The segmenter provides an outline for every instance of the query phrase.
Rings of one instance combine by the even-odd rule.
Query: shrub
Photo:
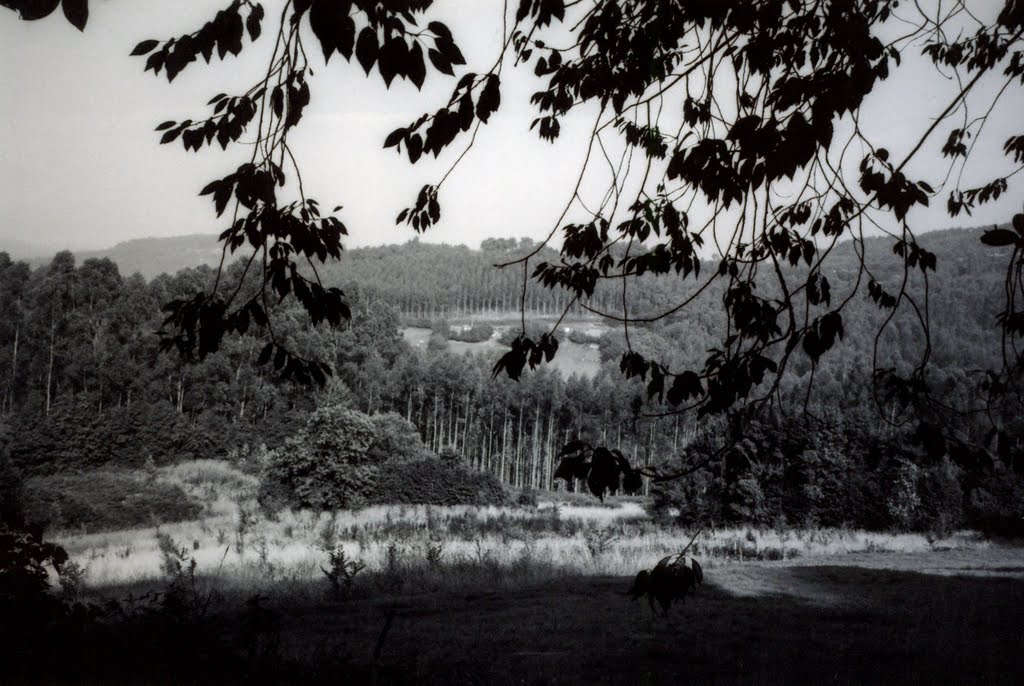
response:
[[[567,334],[568,341],[581,345],[600,344],[603,336],[599,333],[596,334],[590,333],[582,329],[574,329]]]
[[[328,554],[330,569],[319,567],[330,585],[334,598],[344,598],[349,596],[357,574],[365,568],[365,564],[360,560],[348,558],[343,547],[339,546],[325,550]]]
[[[917,465],[901,457],[896,457],[888,463],[884,471],[885,484],[884,507],[892,527],[899,530],[908,529],[916,517],[920,501],[918,490],[918,479],[919,469]]]
[[[423,443],[419,432],[413,424],[397,413],[389,412],[371,416],[370,420],[374,434],[372,442],[368,450],[369,457],[373,462],[380,463],[387,461],[401,461],[406,462],[424,459],[431,454]]]
[[[945,534],[961,526],[964,520],[963,492],[959,482],[957,469],[947,457],[936,465],[920,471],[917,487],[920,503],[917,513],[918,517],[915,528]]]
[[[4,446],[0,446],[0,526],[4,525],[17,526],[22,522],[24,510],[24,483],[9,457],[9,453]]]
[[[494,327],[487,324],[475,324],[465,329],[459,328],[450,329],[448,336],[449,340],[470,343],[478,343],[486,341],[490,339],[494,332]]]
[[[532,488],[526,487],[519,492],[516,498],[516,504],[521,506],[530,507],[538,507],[538,496],[536,491]]]
[[[151,479],[143,472],[131,471],[99,470],[83,474],[73,473],[31,478],[26,481],[26,520],[62,529],[72,528],[91,531],[130,528],[197,518],[202,512],[201,504],[190,498],[179,486]]]
[[[388,458],[392,450],[402,452],[405,459],[410,456],[408,427],[400,426],[397,416],[385,416],[376,423],[369,417],[357,411],[338,407],[320,408],[312,414],[303,431],[269,456],[264,470],[258,501],[265,512],[275,512],[286,506],[319,510],[347,509],[365,505],[373,492],[380,465]]]
[[[16,530],[0,524],[0,609],[9,608],[11,604],[31,603],[39,599],[49,588],[47,566],[59,570],[68,559],[67,553],[59,546],[43,541],[42,531],[37,527],[32,527],[28,530]]]
[[[508,495],[501,484],[493,475],[471,470],[456,463],[430,458],[403,464],[388,464],[379,474],[372,498],[375,504],[491,505],[504,504],[509,500]]]
[[[1024,483],[1014,472],[997,462],[991,470],[983,474],[968,494],[966,501],[966,516],[970,525],[988,535],[1022,538],[1024,534]]]
[[[650,491],[652,498],[651,511],[655,518],[660,521],[687,525],[694,524],[706,526],[721,522],[723,518],[720,481],[716,464],[710,468],[698,471],[686,478],[659,482],[652,482]],[[678,458],[672,458],[666,462],[665,471],[681,468],[684,463]]]
[[[212,486],[223,491],[246,491],[254,488],[257,482],[256,478],[243,472],[228,462],[223,460],[201,459],[188,461],[160,469],[160,473],[167,479],[195,487],[204,486]]]

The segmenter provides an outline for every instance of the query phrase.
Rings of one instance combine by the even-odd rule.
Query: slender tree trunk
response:
[[[183,401],[184,393],[183,374],[183,370],[179,370],[177,386],[176,406],[179,414],[183,414]]]
[[[45,415],[49,416],[51,405],[51,395],[52,375],[54,358],[55,338],[55,327],[51,326],[51,334],[49,348],[49,357],[46,382],[45,407]]]
[[[488,472],[493,473],[492,465],[493,443],[493,429],[494,413],[492,409],[489,414],[489,419],[487,433],[487,445],[485,453],[485,458]]]
[[[499,477],[502,483],[507,483],[508,479],[506,478],[505,469],[506,456],[508,452],[507,448],[508,430],[508,409],[506,405],[504,415],[504,419],[502,433],[502,448],[499,459]]]
[[[522,462],[525,457],[522,447],[523,439],[523,404],[521,403],[519,408],[516,450],[515,470],[514,474],[516,487],[522,487],[523,470],[523,466]]]
[[[12,363],[10,378],[10,383],[8,391],[8,397],[7,401],[8,411],[13,411],[13,405],[15,397],[16,376],[17,364],[17,358],[19,341],[20,327],[16,324],[13,344]]]
[[[541,457],[542,453],[541,440],[541,403],[537,402],[537,408],[534,413],[534,443],[530,452],[530,457],[533,463],[530,467],[529,472],[529,484],[531,488],[536,488],[540,485],[541,477]]]
[[[431,445],[435,453],[440,453],[440,440],[438,434],[438,424],[439,402],[439,395],[435,392],[433,420],[433,433]]]
[[[457,451],[457,409],[454,402],[454,389],[450,391],[449,400],[449,430],[448,434],[449,438],[449,445],[453,450]]]
[[[462,445],[463,445],[463,452],[468,459],[470,455],[469,446],[469,439],[471,423],[471,418],[475,413],[471,412],[471,401],[470,393],[467,391],[465,399],[465,407],[466,409],[465,422]]]
[[[554,407],[552,406],[549,411],[547,439],[545,443],[545,464],[542,485],[546,490],[550,490],[552,486],[551,478],[552,470],[552,463],[554,416]]]

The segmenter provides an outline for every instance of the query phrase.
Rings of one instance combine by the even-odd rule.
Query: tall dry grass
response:
[[[272,520],[260,515],[253,501],[257,480],[221,462],[202,460],[161,469],[160,477],[181,485],[207,505],[204,519],[159,527],[196,562],[200,578],[223,589],[271,594],[322,591],[331,551],[344,551],[345,558],[363,565],[353,588],[366,592],[405,592],[463,588],[505,588],[563,576],[588,575],[628,576],[683,548],[695,531],[654,526],[639,503],[627,500],[603,505],[568,504],[546,499],[537,506],[379,506],[329,513],[287,510]],[[843,529],[789,530],[784,531],[729,528],[701,531],[690,550],[707,568],[740,562],[787,563],[795,559],[863,552],[921,552],[942,548],[978,547],[985,544],[969,533],[959,533],[939,541],[915,534],[885,534]],[[162,582],[162,557],[153,528],[80,535],[57,533],[55,537],[84,569],[87,588],[142,588]]]

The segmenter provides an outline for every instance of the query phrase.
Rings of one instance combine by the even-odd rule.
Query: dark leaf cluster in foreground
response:
[[[600,446],[592,446],[585,442],[576,440],[566,444],[559,453],[560,462],[554,473],[554,479],[561,479],[570,484],[577,479],[584,482],[592,494],[603,500],[606,495],[614,495],[621,492],[627,495],[635,495],[642,491],[642,478],[640,472],[632,467],[621,451]]]

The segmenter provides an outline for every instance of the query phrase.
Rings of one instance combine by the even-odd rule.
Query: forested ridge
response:
[[[485,242],[483,251],[420,243],[355,250],[325,269],[324,281],[344,286],[354,316],[337,331],[311,327],[304,312],[292,305],[278,307],[279,331],[302,352],[331,366],[335,373],[322,390],[280,382],[265,368],[252,365],[266,343],[258,325],[197,362],[159,351],[162,304],[208,286],[216,271],[207,265],[147,280],[137,274],[125,277],[110,259],[91,258],[79,263],[67,251],[35,269],[0,254],[0,435],[15,469],[29,478],[101,467],[137,467],[211,456],[256,462],[300,431],[316,408],[343,405],[370,416],[392,412],[411,422],[431,452],[459,459],[516,487],[551,488],[560,446],[577,437],[618,447],[634,465],[689,464],[730,430],[723,421],[690,417],[636,418],[632,400],[645,392],[640,381],[623,382],[618,366],[626,345],[621,330],[599,338],[602,368],[595,378],[565,377],[543,366],[518,382],[491,377],[492,357],[454,355],[438,332],[424,351],[409,348],[401,335],[402,320],[514,311],[522,274],[491,267],[499,255],[527,247],[513,240]],[[1009,431],[989,442],[988,425],[977,416],[949,417],[959,443],[933,451],[914,434],[915,425],[894,426],[882,418],[899,420],[895,407],[879,406],[871,396],[871,347],[882,318],[862,282],[846,313],[843,341],[814,367],[804,354],[788,369],[776,407],[764,414],[732,456],[675,485],[654,488],[666,510],[709,519],[769,522],[806,518],[879,527],[915,525],[916,519],[899,509],[909,497],[894,497],[885,484],[937,483],[960,499],[957,508],[943,507],[952,524],[972,513],[1012,520],[1019,493],[1021,418],[1001,417]],[[928,284],[933,336],[930,383],[952,400],[976,393],[980,370],[999,366],[1000,356],[994,321],[1005,261],[1003,250],[982,245],[973,229],[929,233],[928,247],[937,254],[939,268]],[[683,313],[630,329],[631,346],[642,353],[697,365],[722,325],[721,292],[708,291]],[[879,367],[914,365],[925,341],[910,317],[897,317],[880,339]],[[867,260],[882,283],[902,278],[902,263],[881,240],[866,242]],[[678,296],[664,278],[634,285],[630,307],[640,312]],[[833,297],[845,297],[856,267],[849,246],[840,246],[830,263]],[[551,293],[532,283],[527,294],[531,320],[543,320]],[[888,516],[868,504],[887,495],[896,498]],[[609,310],[621,294],[606,284]],[[924,284],[912,274],[907,288],[920,291]],[[228,282],[242,272],[237,264],[227,271]],[[845,496],[828,495],[842,485]]]
[[[529,239],[483,239],[480,249],[412,240],[404,244],[357,248],[343,252],[341,258],[319,268],[325,285],[343,286],[351,282],[387,301],[403,316],[414,320],[518,312],[523,273],[516,269],[494,269],[494,265],[531,250],[536,244]],[[214,235],[196,234],[180,237],[139,239],[120,243],[108,249],[79,252],[74,255],[77,262],[106,258],[116,263],[121,274],[126,277],[137,272],[147,279],[202,265],[216,267],[221,255]],[[993,260],[1000,252],[978,245],[969,245],[962,232],[969,231],[976,243],[981,228],[936,231],[929,234],[925,244],[935,247],[950,263],[957,264],[964,258],[960,243],[971,252],[987,252]],[[658,301],[682,288],[683,281],[648,279],[630,295],[631,308],[638,311],[653,310]],[[531,280],[527,293],[527,311],[534,314],[553,314],[566,304],[565,292],[548,290]],[[843,242],[830,257],[832,272],[847,278],[856,271],[857,257],[850,242]],[[865,244],[870,260],[893,271],[897,266],[888,241],[870,238]],[[592,306],[612,313],[621,310],[621,293],[611,284],[600,284]],[[543,249],[537,260],[557,264],[560,255],[553,249]],[[34,268],[48,264],[48,260],[37,258],[26,260]],[[705,270],[717,268],[715,261],[704,261]],[[986,270],[996,273],[998,265],[988,264]],[[945,283],[945,275],[938,275],[938,282]]]

